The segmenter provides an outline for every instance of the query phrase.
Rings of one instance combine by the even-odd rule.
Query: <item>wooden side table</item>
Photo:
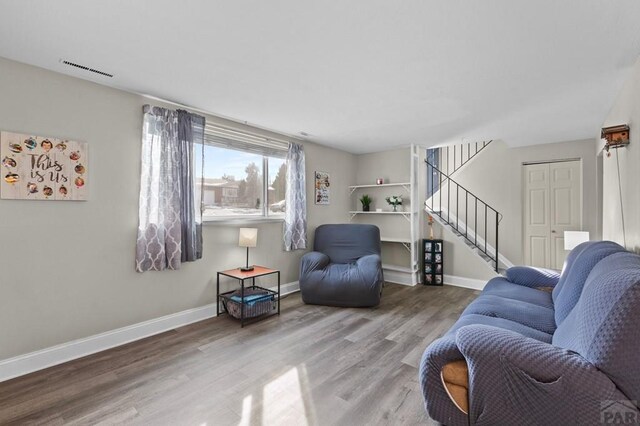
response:
[[[280,287],[281,283],[280,278],[280,271],[278,270],[255,265],[252,271],[243,272],[238,268],[217,272],[217,315],[228,312],[227,308],[223,313],[221,309],[222,304],[226,307],[228,303],[236,303],[240,305],[240,318],[239,318],[242,328],[248,320],[257,321],[276,314],[280,315]],[[259,297],[252,302],[257,303],[263,301],[273,301],[277,303],[277,309],[251,318],[245,318],[248,304],[245,299],[245,280],[252,280],[251,285],[246,289],[257,290],[261,290],[265,292],[264,297]],[[231,299],[232,295],[238,290],[232,290],[224,293],[220,293],[220,275],[240,280],[240,302]],[[260,286],[256,286],[255,279],[262,276],[270,275],[277,274],[277,282],[278,280],[277,292]]]

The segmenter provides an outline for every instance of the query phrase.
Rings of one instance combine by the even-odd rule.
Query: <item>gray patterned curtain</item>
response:
[[[182,239],[181,262],[192,261],[202,258],[202,212],[199,200],[195,199],[196,179],[202,189],[203,175],[195,176],[195,161],[203,158],[205,118],[182,110],[178,110],[178,139],[180,146],[180,160],[179,164],[180,170],[181,200],[181,233]],[[197,146],[199,155],[195,155]]]
[[[286,178],[287,182],[286,198],[286,206],[284,226],[284,236],[285,250],[288,251],[299,249],[306,249],[307,238],[306,231],[307,226],[306,207],[305,161],[305,153],[302,145],[293,143],[289,143],[288,151],[286,160],[287,168]]]
[[[193,195],[195,181],[194,174],[193,142],[201,142],[204,126],[204,118],[181,111],[176,111],[145,105],[144,110],[141,161],[141,182],[139,208],[139,222],[136,252],[136,271],[141,272],[150,270],[179,269],[182,261],[194,260],[202,256],[201,217]]]

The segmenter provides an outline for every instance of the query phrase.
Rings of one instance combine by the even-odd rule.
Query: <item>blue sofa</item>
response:
[[[613,242],[585,242],[570,252],[561,273],[529,267],[514,267],[507,270],[505,276],[490,280],[479,296],[464,311],[459,319],[446,334],[429,345],[421,360],[419,376],[427,412],[434,419],[447,425],[538,425],[599,424],[604,410],[612,410],[618,404],[627,412],[623,415],[640,416],[637,405],[640,397],[640,256],[628,252]]]
[[[314,304],[345,307],[369,307],[379,305],[383,283],[383,275],[381,263],[381,246],[379,229],[375,225],[361,224],[331,224],[318,226],[315,231],[314,250],[304,255],[301,260],[299,284],[303,301],[309,304]]]

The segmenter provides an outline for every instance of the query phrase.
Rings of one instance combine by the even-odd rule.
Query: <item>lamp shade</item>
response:
[[[572,250],[581,243],[589,241],[589,232],[583,231],[564,231],[564,250]]]
[[[258,228],[240,228],[239,233],[239,243],[238,243],[240,247],[256,247],[257,243],[257,238]]]

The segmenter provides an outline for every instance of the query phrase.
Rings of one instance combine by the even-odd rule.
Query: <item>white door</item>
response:
[[[524,188],[525,197],[524,216],[524,259],[526,264],[534,266],[556,269],[561,269],[568,252],[564,250],[564,231],[582,230],[582,183],[581,161],[570,161],[525,165]]]

